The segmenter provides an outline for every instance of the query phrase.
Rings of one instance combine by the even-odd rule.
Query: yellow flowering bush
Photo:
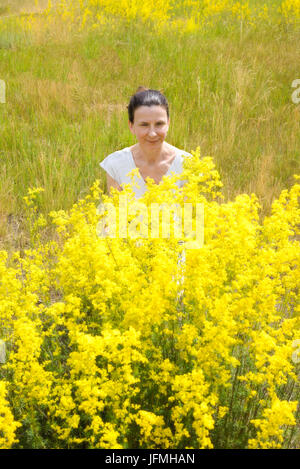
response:
[[[222,184],[211,157],[201,157],[199,146],[190,156],[184,156],[183,174],[164,178],[159,186],[148,180],[148,190],[140,200],[148,209],[152,203],[175,203],[185,210],[186,204],[204,204],[204,244],[185,249],[186,260],[181,272],[177,259],[188,242],[187,232],[180,235],[182,246],[172,230],[168,238],[100,236],[99,230],[108,212],[99,210],[99,203],[119,207],[121,197],[126,196],[129,209],[134,203],[131,184],[125,185],[122,192],[114,190],[110,197],[103,193],[97,179],[86,197],[80,200],[68,211],[60,210],[49,214],[56,228],[55,239],[43,243],[40,237],[34,235],[34,245],[22,255],[17,251],[9,258],[5,251],[0,252],[0,339],[6,343],[6,362],[0,364],[0,422],[0,442],[3,447],[32,448],[299,448],[299,367],[294,345],[300,338],[299,267],[300,185],[296,183],[290,190],[285,190],[273,204],[271,215],[260,220],[258,197],[243,194],[225,204],[221,191]],[[30,208],[37,193],[32,189],[25,201]],[[186,182],[181,189],[176,184],[179,178]],[[39,225],[30,220],[35,234]],[[128,218],[127,229],[134,218]]]
[[[6,393],[7,393],[5,381],[0,381],[0,448],[5,449],[9,448],[18,441],[15,437],[15,432],[17,428],[21,425],[20,423],[15,421],[8,402],[6,398]]]

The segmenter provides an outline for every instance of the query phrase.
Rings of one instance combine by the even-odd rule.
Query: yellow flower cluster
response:
[[[11,448],[12,444],[17,443],[15,436],[15,431],[21,424],[15,421],[12,413],[10,409],[9,404],[6,398],[7,391],[6,389],[6,385],[5,381],[0,381],[0,449],[4,449]]]
[[[2,447],[36,448],[295,448],[299,443],[299,399],[298,362],[295,358],[295,342],[300,339],[299,268],[300,185],[296,184],[289,190],[283,191],[273,205],[271,215],[261,221],[257,196],[244,194],[225,204],[220,191],[222,184],[211,157],[201,157],[199,147],[189,156],[184,156],[184,173],[165,178],[159,186],[148,181],[148,190],[141,200],[147,206],[152,203],[177,203],[184,209],[186,203],[204,205],[204,245],[197,249],[187,249],[182,284],[178,284],[178,254],[181,249],[177,238],[135,238],[100,236],[97,227],[105,215],[98,210],[99,202],[109,202],[117,207],[121,196],[127,195],[131,205],[132,188],[129,183],[121,194],[114,189],[111,197],[105,196],[96,180],[86,198],[80,200],[67,212],[62,210],[49,213],[57,229],[57,239],[43,244],[37,237],[35,246],[21,255],[17,251],[9,260],[6,251],[0,252],[0,339],[6,343],[6,362],[0,364],[0,440]],[[180,190],[175,182],[180,178],[186,182]],[[29,207],[36,194],[34,190],[28,197]],[[183,242],[189,238],[182,233]],[[184,290],[179,299],[179,288]]]
[[[246,23],[250,27],[255,27],[261,23],[278,24],[282,23],[299,24],[300,12],[300,0],[283,0],[279,6],[275,3],[271,4],[253,2],[250,0],[246,1],[226,0],[121,0],[117,1],[111,0],[63,0],[53,3],[48,0],[48,6],[44,11],[42,17],[50,27],[54,22],[61,20],[68,30],[75,28],[81,31],[85,29],[97,29],[108,23],[110,29],[115,29],[119,19],[129,23],[136,21],[153,24],[157,33],[167,30],[173,30],[181,34],[198,30],[215,25],[217,21],[224,21],[227,26],[229,21],[233,25],[236,19],[238,23]],[[30,15],[19,19],[23,26],[31,29],[39,22],[39,18]],[[38,31],[41,25],[36,25]]]
[[[281,448],[281,445],[284,439],[282,435],[282,428],[287,425],[291,424],[296,425],[296,422],[294,417],[294,413],[297,409],[297,402],[282,402],[276,397],[271,404],[270,408],[265,409],[263,413],[264,419],[255,419],[251,422],[259,429],[256,439],[249,440],[249,448],[253,449],[264,448],[264,449]]]
[[[292,22],[296,20],[297,21],[298,19],[298,23],[299,25],[300,13],[300,0],[284,0],[281,5],[279,9],[279,12],[285,17],[287,22]]]

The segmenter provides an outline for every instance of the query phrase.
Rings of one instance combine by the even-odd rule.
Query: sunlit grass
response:
[[[253,27],[245,22],[242,29],[239,22],[225,16],[207,28],[186,30],[162,27],[155,36],[152,24],[138,20],[120,19],[93,29],[93,24],[80,30],[77,23],[69,28],[66,21],[62,25],[57,19],[48,25],[43,15],[37,14],[31,29],[23,29],[13,16],[0,22],[0,78],[6,81],[6,104],[0,104],[1,122],[1,169],[0,200],[2,244],[9,235],[6,220],[8,215],[22,217],[21,199],[29,186],[36,185],[46,187],[41,210],[45,213],[50,210],[70,207],[87,189],[96,177],[103,177],[98,163],[109,153],[133,143],[133,138],[128,129],[126,106],[132,93],[141,85],[164,90],[170,104],[171,120],[168,142],[188,151],[200,144],[203,153],[213,155],[224,184],[224,196],[230,200],[240,193],[256,193],[263,205],[264,212],[268,214],[272,201],[283,188],[291,187],[293,174],[299,172],[299,107],[291,101],[291,83],[299,74],[300,47],[298,29],[284,22],[279,25],[269,19]],[[177,2],[177,18],[192,7],[194,3]],[[249,2],[253,8],[261,6],[260,2]],[[274,2],[264,2],[270,9]],[[38,7],[32,1],[33,11]],[[18,7],[15,1],[11,10]]]

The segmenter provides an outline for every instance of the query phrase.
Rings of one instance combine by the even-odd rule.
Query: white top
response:
[[[137,167],[134,162],[133,155],[129,147],[116,151],[108,155],[99,165],[121,186],[123,184],[132,184],[132,180],[128,174]],[[184,159],[182,155],[187,155],[192,156],[187,152],[171,145],[176,154],[174,159],[165,175],[171,177],[172,173],[181,174],[183,169],[182,163]],[[134,183],[139,187],[132,186],[136,199],[137,199],[143,196],[147,189],[145,181],[139,172],[139,177],[135,174]],[[179,180],[175,182],[178,187],[182,187],[186,181]]]

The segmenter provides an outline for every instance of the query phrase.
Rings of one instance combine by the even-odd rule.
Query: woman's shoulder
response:
[[[178,149],[178,153],[180,157],[181,155],[182,159],[184,156],[192,156],[190,153],[184,150],[180,149]]]
[[[183,159],[183,155],[186,156],[193,156],[190,153],[182,149],[177,147],[170,144],[168,144],[171,150],[172,149],[178,156],[182,156],[182,160]]]
[[[113,160],[120,159],[120,157],[125,156],[123,155],[128,155],[129,149],[129,147],[125,147],[125,148],[118,150],[114,151],[114,152],[107,155],[105,159],[113,161]]]
[[[114,179],[120,184],[121,182],[123,172],[128,172],[128,167],[130,170],[130,161],[128,157],[129,153],[128,152],[128,147],[121,149],[109,154],[99,163],[102,168]]]
[[[121,149],[113,152],[108,155],[101,161],[100,166],[102,166],[106,170],[105,166],[111,166],[119,168],[121,164],[122,168],[125,164],[126,168],[129,164],[129,155],[130,157],[129,151],[130,151],[128,147]]]

